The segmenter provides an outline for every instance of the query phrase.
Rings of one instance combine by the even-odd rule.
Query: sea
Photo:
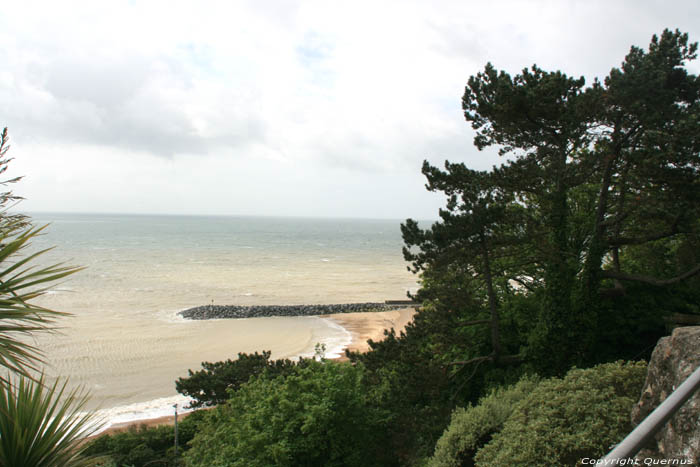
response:
[[[210,304],[225,305],[278,305],[380,302],[389,299],[405,299],[407,292],[417,290],[416,277],[407,270],[401,251],[400,220],[324,219],[296,218],[30,213],[35,225],[48,225],[41,236],[35,239],[27,253],[51,248],[36,260],[37,266],[61,263],[85,268],[54,285],[36,303],[72,315],[58,319],[56,332],[35,334],[33,342],[45,355],[44,373],[51,379],[68,378],[68,387],[79,387],[90,393],[89,408],[100,412],[109,425],[173,414],[176,403],[181,412],[190,402],[175,391],[175,380],[201,368],[201,363],[235,358],[239,352],[272,351],[272,358],[312,357],[317,343],[326,345],[326,357],[337,356],[350,341],[350,333],[329,319],[318,317],[281,317],[196,321],[185,320],[177,313],[191,307]]]

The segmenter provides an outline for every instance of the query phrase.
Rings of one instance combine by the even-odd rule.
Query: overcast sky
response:
[[[426,191],[420,169],[423,159],[439,164],[447,158],[482,170],[500,162],[493,152],[478,152],[472,145],[473,134],[462,116],[461,99],[468,77],[480,71],[487,61],[512,73],[535,63],[547,70],[560,69],[572,76],[603,77],[623,60],[631,45],[647,46],[652,35],[667,27],[689,32],[692,41],[700,41],[700,3],[696,1],[419,1],[224,1],[220,2],[132,1],[23,1],[0,1],[0,125],[9,127],[14,160],[9,174],[27,176],[14,190],[26,198],[20,208],[30,211],[402,218],[434,218],[443,199]],[[689,66],[697,74],[700,69],[696,62]]]

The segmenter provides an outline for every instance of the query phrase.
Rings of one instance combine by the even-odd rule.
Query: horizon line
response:
[[[27,215],[32,218],[36,215],[74,215],[97,216],[119,216],[186,217],[234,218],[267,218],[290,219],[323,220],[347,220],[370,221],[394,221],[405,222],[406,218],[372,217],[346,216],[339,215],[337,216],[328,216],[269,214],[218,214],[204,213],[200,214],[186,213],[169,213],[119,212],[75,211],[56,211],[34,210],[16,210],[17,213]],[[433,222],[439,219],[414,219],[418,221],[428,221]]]

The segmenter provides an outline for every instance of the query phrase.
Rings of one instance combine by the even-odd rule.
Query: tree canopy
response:
[[[188,377],[178,378],[175,384],[178,392],[193,399],[189,406],[195,408],[205,406],[212,406],[224,403],[228,400],[230,390],[237,390],[252,377],[265,373],[267,377],[274,377],[291,373],[296,365],[302,366],[306,364],[305,360],[294,362],[288,359],[270,361],[271,351],[262,351],[262,353],[255,352],[254,354],[239,353],[237,359],[215,362],[202,362],[203,369],[195,372],[188,370]]]
[[[315,465],[338,466],[356,466],[367,465],[368,460],[377,458],[381,445],[381,424],[386,414],[373,403],[373,397],[365,388],[363,367],[340,363],[321,363],[310,361],[306,367],[296,367],[294,374],[273,378],[257,377],[230,394],[230,401],[210,411],[191,443],[192,447],[185,455],[188,465],[255,466],[310,466]]]
[[[654,252],[664,248],[676,253],[698,243],[700,211],[700,79],[686,70],[686,63],[697,58],[697,43],[689,43],[687,34],[668,30],[653,38],[647,51],[633,46],[622,64],[602,80],[586,85],[585,78],[572,78],[559,71],[547,72],[534,65],[513,77],[490,64],[468,80],[463,99],[464,116],[476,133],[473,143],[480,149],[495,145],[508,160],[489,171],[473,171],[463,164],[446,162],[443,170],[424,163],[429,190],[445,192],[449,201],[440,213],[440,221],[425,230],[410,219],[402,226],[405,245],[404,254],[415,270],[431,277],[438,271],[463,270],[462,278],[490,312],[490,319],[475,320],[491,325],[491,360],[504,356],[498,330],[502,308],[499,303],[507,293],[537,295],[539,307],[521,342],[518,356],[533,362],[544,372],[561,373],[574,364],[592,364],[600,353],[599,335],[610,311],[604,304],[607,299],[626,295],[638,284],[668,288],[700,273],[700,258],[666,255],[661,268]]]

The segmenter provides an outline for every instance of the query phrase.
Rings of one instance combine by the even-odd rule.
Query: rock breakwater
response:
[[[356,303],[352,304],[300,305],[269,305],[249,306],[227,305],[208,305],[200,306],[181,311],[180,315],[187,319],[200,320],[230,318],[240,318],[286,316],[309,316],[339,313],[374,312],[406,308],[406,305],[379,303]]]

